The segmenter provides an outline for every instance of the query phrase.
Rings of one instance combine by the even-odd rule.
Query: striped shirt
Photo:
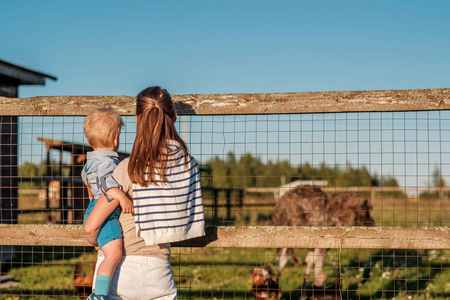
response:
[[[167,159],[167,167],[165,175],[166,179],[165,183],[160,182],[158,171],[155,169],[155,175],[156,185],[150,183],[148,187],[143,187],[138,184],[133,184],[133,200],[135,212],[136,233],[138,237],[144,238],[146,245],[150,245],[180,241],[205,235],[204,226],[205,228],[201,186],[199,168],[195,159],[191,155],[186,155],[181,146],[174,142],[171,145],[171,152]]]

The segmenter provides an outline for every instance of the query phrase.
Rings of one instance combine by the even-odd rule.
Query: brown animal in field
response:
[[[86,276],[83,263],[77,263],[75,264],[74,275],[74,287],[78,296],[82,299],[86,299],[92,292],[92,288],[93,282],[96,263],[97,262],[92,262],[90,266],[92,271]]]
[[[296,187],[287,192],[279,199],[275,208],[275,212],[270,221],[270,225],[277,226],[373,226],[376,224],[370,215],[372,207],[368,200],[357,193],[353,192],[345,192],[334,196],[333,198],[329,199],[326,193],[318,186],[310,186],[306,185]],[[309,279],[310,271],[314,266],[314,286],[318,288],[324,288],[326,283],[327,276],[323,271],[323,265],[326,253],[326,249],[313,249],[306,255],[305,262],[306,265],[304,282],[302,291],[306,289],[306,285]],[[278,275],[279,277],[288,260],[288,249],[284,248],[279,250],[279,260]],[[295,253],[291,250],[291,256],[295,258]]]
[[[278,277],[273,273],[271,264],[264,263],[261,267],[257,267],[253,268],[252,273],[252,292],[256,297],[257,300],[276,300],[281,298],[281,290],[279,284]]]
[[[370,213],[374,208],[368,200],[357,192],[344,192],[333,196],[327,206],[327,211],[329,212],[330,222],[330,226],[375,226],[375,222],[371,216]]]

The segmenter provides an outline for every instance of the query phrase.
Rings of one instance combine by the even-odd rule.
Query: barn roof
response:
[[[72,153],[73,154],[85,154],[90,151],[91,151],[95,150],[90,146],[78,143],[75,143],[63,141],[42,137],[37,137],[37,141],[38,140],[45,143],[47,149],[47,153],[50,149],[56,149],[62,151],[67,151]],[[127,157],[129,156],[129,154],[124,152],[118,152],[119,158],[122,160]]]
[[[0,82],[16,85],[45,85],[45,78],[49,78],[57,81],[57,78],[51,75],[46,74],[25,68],[2,60],[0,60]]]

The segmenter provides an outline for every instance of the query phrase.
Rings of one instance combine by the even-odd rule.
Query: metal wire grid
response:
[[[421,112],[345,113],[281,115],[181,116],[178,126],[179,133],[187,140],[190,151],[205,168],[202,174],[202,185],[214,188],[204,192],[208,225],[265,225],[273,212],[277,198],[271,189],[298,179],[326,181],[335,184],[327,188],[329,195],[354,187],[369,199],[374,208],[372,214],[378,226],[447,226],[449,222],[447,211],[448,195],[446,183],[448,177],[450,117],[448,111],[425,111]],[[362,298],[380,299],[396,297],[407,299],[446,298],[450,289],[447,279],[448,251],[413,251],[344,250],[329,250],[326,261],[326,269],[330,279],[339,275],[342,283],[342,297],[347,299]],[[46,160],[47,149],[37,136],[87,146],[82,129],[83,117],[62,116],[58,117],[20,117],[18,141],[19,189],[19,212],[33,209],[33,213],[19,213],[18,223],[72,222],[77,209],[83,213],[83,208],[74,208],[70,189],[59,196],[67,199],[66,204],[72,218],[62,219],[62,209],[57,202],[47,209],[45,200],[50,195],[45,175],[69,177],[69,185],[75,187],[79,174],[70,173],[74,158],[67,151],[50,150],[50,174],[44,174],[48,168],[41,163]],[[173,248],[172,264],[181,299],[252,299],[250,270],[268,261],[276,265],[276,251],[272,249],[199,249]],[[13,274],[15,280],[28,281],[25,275],[40,274],[39,269],[52,268],[52,283],[37,283],[34,287],[2,289],[0,295],[5,299],[19,297],[40,299],[49,296],[52,300],[76,295],[72,285],[74,260],[83,261],[88,272],[90,262],[95,259],[91,249],[84,249],[16,247],[15,253],[19,255],[1,274]],[[285,298],[300,296],[303,267],[289,266],[280,283]],[[130,153],[135,135],[134,117],[124,117],[126,125],[122,131],[120,151]],[[61,253],[74,258],[68,261],[55,254]],[[24,177],[43,178],[32,183]],[[31,255],[32,261],[24,261],[25,254]],[[56,279],[64,278],[64,284],[59,283]],[[343,177],[345,184],[336,184]],[[364,186],[368,176],[371,182]],[[255,186],[259,190],[247,191]],[[306,250],[296,250],[304,255]],[[244,188],[243,196],[238,192]]]
[[[334,293],[333,284],[339,279],[342,287],[337,293],[340,299],[445,299],[450,296],[448,267],[450,254],[448,250],[362,250],[336,249],[327,251],[325,270],[329,281],[326,291],[314,289],[312,278],[306,287],[306,295],[318,297],[325,293],[329,297]],[[245,249],[229,248],[225,249],[173,248],[171,262],[180,299],[254,299],[251,289],[252,283],[251,272],[253,268],[261,266],[262,262],[271,262],[276,270],[276,249]],[[91,248],[55,247],[32,247],[24,246],[15,248],[16,256],[8,272],[21,286],[7,288],[8,284],[3,284],[0,295],[1,299],[83,299],[73,285],[74,266],[79,262],[84,263],[86,274],[90,273],[90,263],[96,260]],[[281,276],[280,283],[283,299],[296,299],[301,296],[304,276],[304,268],[290,262]],[[296,253],[302,259],[307,250],[297,249]]]
[[[231,209],[247,217],[256,211],[269,215],[276,199],[271,189],[298,179],[324,180],[330,182],[326,189],[332,194],[353,186],[370,197],[380,226],[444,226],[449,224],[446,212],[447,189],[449,152],[448,130],[450,126],[447,111],[421,112],[313,114],[298,115],[214,116],[183,116],[178,126],[181,135],[187,139],[191,152],[202,165],[212,167],[203,173],[204,184],[223,189],[217,192],[216,209],[220,224],[232,224],[235,220],[227,220],[227,202],[223,200],[226,193],[223,188],[235,189],[229,193]],[[36,184],[32,185],[25,183],[34,175],[34,183],[39,183],[39,177],[62,175],[72,180],[72,186],[79,180],[79,174],[71,174],[72,155],[67,151],[49,150],[50,166],[44,167],[47,153],[44,142],[36,140],[38,136],[87,146],[81,126],[83,117],[22,117],[19,124],[19,194],[26,195],[36,191]],[[121,151],[127,153],[131,151],[135,133],[135,126],[132,118],[126,117],[126,126],[121,135]],[[256,193],[245,191],[245,199],[239,199],[240,195],[236,189],[259,187]],[[259,220],[248,220],[242,225],[260,225],[269,220],[267,216]],[[39,203],[30,198],[32,208],[39,209]],[[206,196],[213,198],[213,194],[206,191]],[[305,168],[309,168],[309,173],[305,174]],[[82,163],[72,162],[80,167]]]
[[[328,277],[327,289],[315,289],[313,283],[314,279],[310,278],[305,289],[304,282],[304,267],[290,263],[284,270],[279,283],[282,293],[282,299],[299,299],[304,288],[306,297],[323,299],[447,299],[450,295],[449,275],[444,271],[449,265],[449,250],[376,250],[334,249],[327,252],[325,272]],[[176,248],[173,253],[172,262],[174,275],[177,279],[177,286],[180,299],[254,299],[251,289],[252,281],[251,272],[253,268],[262,266],[262,262],[273,263],[272,268],[276,271],[277,258],[275,249],[182,249]],[[296,253],[302,259],[309,250],[297,248]],[[334,287],[340,282],[340,289]]]
[[[323,180],[328,181],[327,192],[333,194],[353,187],[370,198],[378,226],[445,226],[449,224],[446,210],[449,155],[447,133],[449,129],[448,111],[427,111],[422,112],[312,114],[294,115],[219,116],[199,117],[189,117],[189,144],[193,154],[200,156],[202,162],[213,166],[213,184],[219,187],[246,188],[245,206],[235,209],[247,216],[252,214],[270,212],[276,200],[271,188],[299,179]],[[268,216],[244,222],[245,225],[260,225],[269,220]],[[251,187],[259,187],[257,194],[249,192]],[[227,218],[222,217],[219,224],[228,224]],[[223,201],[220,211],[225,212],[226,206]],[[258,207],[251,206],[251,201],[256,202]],[[240,201],[231,201],[238,206]]]

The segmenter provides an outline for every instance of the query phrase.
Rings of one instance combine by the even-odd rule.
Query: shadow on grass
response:
[[[250,290],[246,291],[240,290],[227,289],[217,290],[208,290],[206,289],[202,290],[185,288],[181,287],[183,288],[178,288],[178,299],[214,299],[256,299]],[[300,290],[295,290],[291,291],[284,291],[281,299],[297,299],[301,294]]]
[[[33,299],[66,299],[75,300],[82,299],[77,295],[76,295],[74,290],[70,289],[54,289],[36,290],[22,289],[19,287],[14,289],[4,289],[0,290],[0,299],[18,299],[22,300]]]
[[[20,268],[34,265],[45,262],[52,261],[65,260],[75,258],[87,253],[94,253],[95,251],[94,247],[84,247],[62,246],[14,246],[14,254],[12,262],[3,264],[2,269],[2,273],[6,273],[13,268]]]

